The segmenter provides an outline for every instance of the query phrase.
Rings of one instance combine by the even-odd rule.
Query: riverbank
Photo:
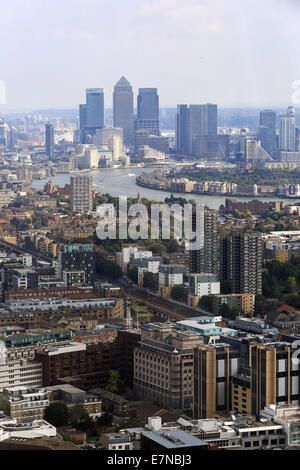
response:
[[[184,194],[204,196],[215,197],[238,198],[266,199],[274,198],[278,198],[278,200],[284,199],[293,200],[299,200],[298,196],[292,197],[294,196],[277,195],[275,191],[272,193],[267,193],[251,194],[234,192],[221,193],[206,191],[196,191],[192,190],[190,191],[184,191],[176,192],[176,194]],[[136,179],[136,184],[141,187],[153,190],[154,191],[164,191],[169,193],[173,193],[169,186],[164,186],[163,183],[147,182],[142,179],[139,175]]]
[[[146,171],[142,168],[128,169],[121,168],[117,169],[107,169],[104,171],[101,169],[85,173],[91,175],[94,181],[94,188],[103,194],[109,194],[114,197],[124,196],[136,198],[139,191],[141,198],[144,197],[151,201],[164,202],[165,198],[170,196],[172,192],[159,190],[138,186],[136,182],[136,178]],[[225,205],[226,196],[219,196],[201,195],[194,193],[189,193],[191,199],[195,199],[195,201],[205,205],[212,209],[219,209],[220,205]],[[45,184],[50,180],[56,185],[63,186],[70,183],[70,178],[71,174],[58,174],[55,176],[50,176],[42,180],[36,180],[31,183],[31,187],[38,191],[42,191]],[[275,198],[262,198],[258,197],[257,199],[272,201],[287,200],[279,197]],[[247,202],[250,198],[239,197],[238,200]],[[181,193],[173,192],[174,197],[182,197]],[[100,179],[104,182],[97,183]],[[296,202],[294,198],[291,202]],[[299,198],[297,202],[300,202]]]

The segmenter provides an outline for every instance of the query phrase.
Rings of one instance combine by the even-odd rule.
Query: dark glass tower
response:
[[[104,126],[104,93],[102,88],[92,88],[86,90],[86,126],[100,128]]]
[[[137,129],[145,129],[149,130],[152,135],[160,135],[159,124],[159,97],[157,93],[157,88],[140,88],[139,93],[137,99]]]
[[[176,152],[184,154],[188,154],[189,150],[189,115],[188,106],[184,104],[180,105],[177,105],[176,126]]]
[[[104,93],[102,88],[90,88],[86,90],[86,104],[79,104],[79,115],[81,135],[81,143],[89,143],[89,136],[94,136],[97,129],[100,129],[104,127]]]
[[[268,154],[272,156],[273,152],[276,151],[277,146],[276,143],[276,112],[271,110],[264,110],[260,112],[260,125],[258,129],[257,136],[261,143],[261,145]]]

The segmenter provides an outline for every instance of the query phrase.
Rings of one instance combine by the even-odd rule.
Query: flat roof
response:
[[[178,430],[169,431],[156,432],[158,433],[150,432],[142,432],[142,435],[154,441],[164,447],[169,449],[176,448],[195,447],[208,445],[206,442],[195,437],[186,432]]]

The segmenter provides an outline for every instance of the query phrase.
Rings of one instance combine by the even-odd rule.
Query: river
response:
[[[121,168],[119,169],[103,169],[80,172],[73,172],[72,175],[92,175],[94,182],[94,189],[103,194],[108,193],[112,196],[116,197],[120,196],[137,197],[138,191],[142,197],[160,202],[163,202],[171,193],[164,191],[154,190],[141,187],[136,184],[136,177],[146,171],[153,172],[153,168],[146,169],[144,168]],[[176,196],[180,196],[186,199],[193,199],[200,203],[204,204],[212,209],[219,209],[220,204],[225,204],[225,199],[229,197],[215,196],[211,196],[183,193],[172,193]],[[56,185],[63,186],[70,181],[70,174],[58,174],[54,177],[49,177],[42,180],[36,180],[32,182],[31,186],[38,190],[42,190],[46,182],[51,180]],[[263,201],[283,201],[287,204],[291,204],[296,202],[300,202],[300,199],[274,198],[263,197],[265,198],[257,198]],[[249,201],[254,198],[248,198],[236,197],[241,201]],[[103,179],[103,183],[98,181]]]

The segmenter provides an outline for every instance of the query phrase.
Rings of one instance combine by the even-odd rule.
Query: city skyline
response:
[[[222,1],[177,0],[116,2],[112,6],[105,0],[75,0],[70,9],[70,0],[43,3],[36,0],[19,1],[15,0],[4,6],[4,12],[0,20],[0,37],[6,45],[5,51],[2,55],[2,74],[0,78],[6,85],[6,103],[8,107],[61,108],[74,108],[83,100],[83,90],[88,87],[100,87],[104,89],[107,107],[112,108],[113,86],[123,74],[132,85],[135,97],[140,87],[154,87],[158,89],[162,107],[172,107],[179,103],[192,103],[215,102],[224,107],[265,106],[271,107],[291,104],[292,84],[300,78],[300,67],[295,60],[299,38],[299,16],[296,2],[273,0],[246,0],[247,4],[240,5],[236,0]],[[19,78],[21,69],[22,75],[21,85]],[[102,18],[100,29],[98,19]]]

